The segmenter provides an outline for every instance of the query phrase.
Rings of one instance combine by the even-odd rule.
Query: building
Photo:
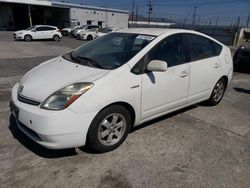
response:
[[[46,0],[0,0],[0,30],[17,30],[26,28],[32,25],[41,24],[45,24],[57,26],[60,28],[67,27],[71,25],[85,25],[89,24],[98,25],[101,27],[111,27],[126,28],[128,27],[129,11],[108,8],[83,5],[76,4],[56,1]]]

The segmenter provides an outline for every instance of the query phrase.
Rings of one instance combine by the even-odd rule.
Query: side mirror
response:
[[[33,29],[32,32],[36,32],[36,29]]]
[[[152,60],[152,62],[151,60],[147,66],[147,70],[149,71],[162,72],[166,71],[168,66],[167,63],[167,62],[159,60]]]

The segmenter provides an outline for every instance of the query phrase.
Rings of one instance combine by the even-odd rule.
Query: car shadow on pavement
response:
[[[242,88],[234,87],[234,90],[238,92],[249,94],[250,94],[250,90]]]
[[[161,121],[165,120],[172,117],[185,112],[191,110],[200,106],[198,103],[197,105],[193,105],[182,109],[168,114],[166,115],[161,116],[155,119],[149,121],[137,126],[132,128],[131,133],[132,133],[143,128],[150,126],[155,123],[157,123]]]
[[[77,155],[77,153],[75,149],[74,148],[68,149],[53,150],[47,149],[43,147],[36,143],[28,137],[22,132],[19,129],[16,124],[15,118],[14,118],[12,114],[11,114],[9,118],[10,126],[9,124],[9,129],[11,132],[14,138],[18,140],[21,144],[34,153],[39,156],[45,158],[56,158],[67,157],[75,155]]]

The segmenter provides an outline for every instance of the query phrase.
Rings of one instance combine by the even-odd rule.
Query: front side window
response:
[[[139,74],[144,73],[146,72],[146,68],[149,62],[153,60],[159,60],[167,62],[169,68],[170,67],[180,65],[187,62],[186,57],[185,50],[185,46],[182,34],[174,34],[176,35],[169,36],[161,41],[146,54],[132,69],[131,72],[135,74]]]
[[[190,52],[190,57],[191,61],[195,61],[212,57],[216,55],[215,52],[214,48],[212,45],[212,44],[209,39],[206,38],[198,35],[191,34],[187,34],[188,40],[189,40]]]
[[[168,66],[169,67],[178,65],[182,64],[186,62],[184,47],[183,37],[182,34],[175,34],[177,35],[170,36],[163,40],[149,52],[148,56],[148,60],[149,62],[153,60],[159,60],[167,62]]]
[[[46,27],[38,27],[37,26],[36,31],[46,31]]]
[[[90,66],[94,66],[99,68],[108,69],[114,69],[119,67],[129,61],[133,57],[147,45],[156,37],[154,36],[144,35],[129,33],[111,33],[107,35],[90,42],[74,51],[68,55],[64,55],[65,58],[84,65]]]

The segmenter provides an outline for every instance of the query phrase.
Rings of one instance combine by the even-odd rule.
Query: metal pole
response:
[[[32,18],[30,5],[28,5],[28,14],[30,25],[30,26],[34,25],[32,23]]]
[[[136,2],[132,1],[132,16],[131,20],[132,18],[132,24],[134,21],[134,3]]]
[[[194,26],[195,25],[195,21],[196,15],[197,6],[195,6],[194,9],[193,16],[193,20],[192,25]]]
[[[249,13],[246,25],[247,28],[249,26],[250,18],[250,11]]]
[[[149,0],[147,4],[148,8],[148,25],[150,22],[150,20],[152,12],[152,5],[151,0]]]
[[[135,14],[136,19],[135,20],[137,25],[138,13],[138,0],[136,3],[136,16]]]

